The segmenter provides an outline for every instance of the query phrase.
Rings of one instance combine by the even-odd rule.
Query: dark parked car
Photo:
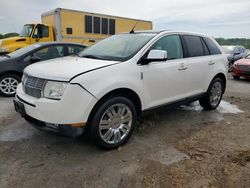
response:
[[[44,43],[38,43],[25,47],[6,55],[0,56],[0,95],[8,97],[14,96],[16,91],[17,85],[20,83],[24,68],[31,64],[41,61],[62,57],[74,54],[76,54],[84,49],[86,46],[79,44],[73,43],[51,42]]]
[[[232,69],[232,65],[233,67],[234,62],[240,59],[245,57],[248,53],[248,50],[243,46],[239,46],[223,45],[225,46],[221,46],[227,56],[229,63],[229,71],[233,70]]]

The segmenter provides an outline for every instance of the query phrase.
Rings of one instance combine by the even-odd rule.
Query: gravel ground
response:
[[[0,98],[0,187],[27,187],[31,188],[48,187],[146,187],[243,187],[250,187],[250,85],[250,81],[242,80],[233,80],[229,77],[226,93],[218,110],[209,112],[203,111],[197,102],[193,103],[188,106],[182,106],[151,115],[144,118],[127,144],[119,149],[111,151],[104,151],[96,147],[85,139],[73,139],[51,135],[37,130],[32,127],[15,113],[12,104],[12,98]]]

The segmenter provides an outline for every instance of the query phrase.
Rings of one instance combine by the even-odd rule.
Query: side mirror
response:
[[[155,50],[150,50],[146,58],[143,58],[141,65],[142,64],[149,64],[150,62],[165,61],[167,60],[167,51],[163,50],[157,50],[153,49]]]
[[[33,63],[39,62],[41,60],[40,57],[36,56],[32,56],[31,58],[30,56],[30,62]]]

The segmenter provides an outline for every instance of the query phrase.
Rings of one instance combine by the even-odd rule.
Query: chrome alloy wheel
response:
[[[0,81],[0,88],[1,92],[7,95],[11,95],[15,94],[17,87],[19,83],[18,80],[12,77],[6,77]]]
[[[211,90],[210,95],[210,99],[209,97],[210,101],[210,104],[213,106],[217,106],[221,99],[222,93],[222,84],[219,82],[215,82],[212,87]]]
[[[129,107],[127,105],[123,104],[115,104],[111,106],[103,113],[103,114],[99,124],[99,132],[101,137],[103,141],[109,144],[116,144],[120,142],[125,139],[125,138],[129,133],[131,129],[133,120],[133,116],[131,111]]]

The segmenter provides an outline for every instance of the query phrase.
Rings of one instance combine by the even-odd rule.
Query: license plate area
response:
[[[14,103],[15,111],[21,114],[21,116],[25,116],[26,114],[25,108],[24,104],[23,104],[15,99],[13,101]]]

